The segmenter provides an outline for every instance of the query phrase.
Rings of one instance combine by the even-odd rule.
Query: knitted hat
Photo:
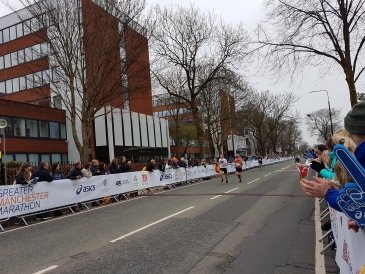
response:
[[[344,120],[344,126],[347,131],[353,134],[360,135],[365,135],[365,102],[361,102],[354,105],[354,106],[348,113],[345,117]]]

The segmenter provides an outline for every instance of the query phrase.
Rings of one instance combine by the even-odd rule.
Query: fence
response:
[[[187,168],[171,169],[167,169],[164,173],[157,170],[150,172],[143,171],[115,174],[105,175],[88,178],[82,178],[78,180],[70,180],[68,179],[49,182],[38,182],[37,184],[0,186],[0,220],[5,220],[11,217],[18,216],[27,224],[24,218],[42,212],[51,211],[61,208],[69,208],[72,212],[72,206],[78,203],[85,204],[86,202],[93,201],[107,197],[111,197],[118,202],[118,196],[122,194],[159,186],[173,185],[179,183],[209,177],[216,176],[215,165],[206,165]],[[277,160],[267,160],[266,165],[288,160],[288,158]],[[256,161],[245,167],[248,169],[258,166]],[[235,171],[234,165],[230,164],[227,169],[231,173]],[[3,229],[0,224],[0,229]]]

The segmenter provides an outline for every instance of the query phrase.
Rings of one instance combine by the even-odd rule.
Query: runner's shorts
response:
[[[236,167],[236,172],[241,173],[242,171],[242,167]]]
[[[221,168],[221,172],[224,172],[222,173],[227,174],[227,168]]]

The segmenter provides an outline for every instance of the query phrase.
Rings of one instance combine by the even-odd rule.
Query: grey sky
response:
[[[351,107],[350,104],[349,96],[344,74],[336,67],[324,77],[320,75],[320,71],[316,68],[308,68],[301,74],[296,77],[292,83],[288,77],[278,80],[275,74],[269,71],[258,71],[257,64],[254,63],[247,66],[244,70],[246,78],[257,91],[269,90],[275,93],[281,93],[291,91],[295,93],[300,99],[296,104],[296,108],[302,115],[297,118],[303,121],[302,127],[304,140],[312,144],[316,143],[316,138],[313,138],[304,125],[306,114],[321,108],[327,108],[327,99],[326,92],[309,94],[309,91],[314,90],[325,89],[329,91],[330,102],[332,107],[342,110],[343,117]],[[241,22],[245,25],[248,31],[252,31],[257,23],[264,18],[264,10],[261,0],[169,0],[146,0],[149,6],[156,4],[164,5],[176,5],[189,6],[191,2],[198,7],[205,11],[212,11],[228,23],[237,24]],[[0,4],[0,16],[4,15],[10,12],[3,4]],[[364,77],[361,82],[356,86],[360,90],[364,90],[365,82]],[[18,2],[17,0],[9,0],[11,4]]]

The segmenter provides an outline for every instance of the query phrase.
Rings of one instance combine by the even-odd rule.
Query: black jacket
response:
[[[48,170],[47,170],[43,168],[39,168],[32,176],[32,178],[40,177],[38,179],[38,181],[42,182],[40,181],[45,181],[49,182],[53,181],[53,179]]]
[[[72,168],[69,172],[68,174],[68,178],[71,179],[78,179],[75,177],[79,176],[83,177],[83,175],[81,171],[81,169]]]
[[[111,163],[109,166],[109,173],[112,174],[120,173],[119,166],[117,164]]]
[[[29,182],[25,181],[23,174],[24,173],[18,173],[16,176],[16,184],[27,185],[28,183]]]

